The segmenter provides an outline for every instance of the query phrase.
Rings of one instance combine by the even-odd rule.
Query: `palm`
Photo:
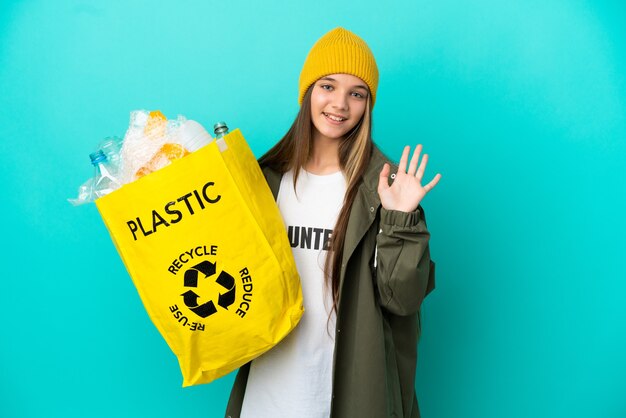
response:
[[[393,184],[389,186],[388,181],[390,166],[385,164],[380,174],[378,188],[378,192],[382,206],[388,210],[394,210],[406,212],[413,212],[427,193],[435,187],[442,175],[438,174],[427,184],[422,187],[422,180],[428,159],[428,154],[424,154],[418,168],[418,161],[422,146],[418,144],[407,168],[408,157],[410,150],[409,146],[405,146]]]

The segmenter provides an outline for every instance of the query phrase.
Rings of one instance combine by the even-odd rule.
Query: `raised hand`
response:
[[[410,151],[410,147],[406,146],[403,151],[395,178],[391,186],[388,183],[390,168],[389,164],[384,165],[379,177],[378,192],[382,206],[388,210],[394,210],[406,212],[413,212],[427,193],[435,187],[441,177],[439,173],[426,185],[422,187],[422,180],[428,160],[428,154],[423,154],[419,167],[418,166],[419,157],[423,146],[420,143],[415,149],[413,156],[407,170],[407,163]]]

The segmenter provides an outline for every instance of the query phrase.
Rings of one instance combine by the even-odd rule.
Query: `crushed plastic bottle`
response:
[[[91,162],[94,166],[94,174],[92,186],[93,186],[93,197],[96,199],[110,193],[122,186],[116,176],[117,174],[109,163],[106,156],[102,150],[98,150],[90,155]]]
[[[77,198],[71,198],[67,199],[72,205],[76,206],[92,202],[101,197],[121,187],[121,183],[118,178],[118,168],[109,161],[105,153],[105,149],[100,148],[95,152],[90,154],[90,160],[94,168],[94,175],[80,186],[79,186]],[[107,139],[100,144],[106,143]]]

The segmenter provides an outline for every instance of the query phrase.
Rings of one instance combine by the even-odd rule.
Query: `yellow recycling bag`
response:
[[[238,129],[165,167],[96,200],[96,204],[151,319],[178,359],[183,377],[183,386],[207,383],[227,374],[273,347],[296,326],[303,313],[302,295],[299,277],[280,213],[255,157]]]

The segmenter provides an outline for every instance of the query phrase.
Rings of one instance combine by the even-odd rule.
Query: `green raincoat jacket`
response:
[[[334,368],[331,411],[331,418],[420,418],[414,384],[417,359],[417,345],[421,330],[420,307],[424,298],[434,287],[434,262],[430,260],[429,234],[421,205],[411,213],[383,209],[377,192],[379,174],[385,162],[392,163],[375,147],[352,208],[348,225],[341,269],[335,339]],[[232,389],[226,413],[226,418],[239,418],[249,371],[249,363],[240,368]],[[263,172],[276,199],[282,175],[264,166]],[[398,169],[392,164],[391,174]]]

